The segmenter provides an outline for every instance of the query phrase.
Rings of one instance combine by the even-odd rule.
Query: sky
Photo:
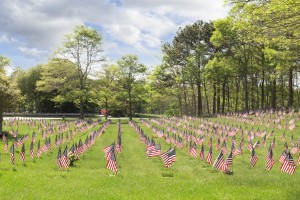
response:
[[[108,59],[113,62],[126,54],[137,54],[140,62],[148,66],[154,66],[161,63],[161,44],[167,42],[171,42],[175,35],[178,28],[196,22],[197,20],[210,21],[226,17],[229,8],[224,5],[224,0],[0,0],[0,55],[11,58],[11,68],[20,67],[27,69],[38,64],[47,63],[49,59],[53,56],[55,51],[62,43],[64,35],[72,32],[73,28],[77,25],[85,25],[93,28],[99,31],[103,37],[103,50]]]

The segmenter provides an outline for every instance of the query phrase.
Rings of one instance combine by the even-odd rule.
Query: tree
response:
[[[6,76],[5,72],[4,67],[9,65],[10,64],[10,60],[0,55],[0,134],[2,134],[3,113],[4,112],[9,109],[10,109],[14,110],[13,106],[17,105],[16,104],[20,99],[20,92],[17,87],[15,83],[11,78]]]
[[[113,65],[105,65],[102,67],[102,71],[99,75],[99,80],[96,87],[100,89],[99,90],[100,103],[104,101],[106,113],[105,111],[105,119],[107,119],[108,115],[109,107],[112,107],[115,103],[117,94],[119,90],[117,82],[119,70],[117,65],[111,64]]]
[[[76,67],[76,75],[79,82],[79,86],[77,94],[78,99],[80,108],[80,118],[83,118],[84,110],[84,105],[88,98],[89,93],[88,82],[88,78],[91,74],[93,68],[101,62],[105,60],[102,54],[103,50],[102,49],[102,45],[103,39],[100,33],[99,33],[94,29],[88,27],[82,26],[75,26],[73,33],[66,35],[63,41],[63,47],[59,48],[56,54],[56,57],[59,58],[63,57],[73,63]]]
[[[126,92],[128,96],[128,98],[129,118],[132,119],[132,93],[135,88],[136,88],[137,84],[143,82],[144,78],[144,75],[147,69],[145,65],[139,63],[138,58],[136,55],[132,55],[128,54],[122,57],[117,61],[119,68],[120,73],[120,77],[119,81],[123,88]]]
[[[44,96],[43,95],[40,91],[36,90],[36,82],[40,80],[42,75],[41,74],[43,65],[38,65],[25,71],[19,68],[13,73],[13,75],[16,81],[17,85],[21,92],[21,95],[24,96],[25,103],[24,106],[26,111],[30,111],[30,112],[34,111],[41,112],[42,108],[43,100]]]
[[[53,59],[55,60],[50,60],[50,62],[42,67],[41,78],[36,83],[36,89],[38,92],[42,92],[46,94],[50,98],[52,102],[56,103],[62,109],[63,104],[67,102],[73,102],[79,106],[80,104],[79,100],[81,94],[79,81],[77,77],[77,68],[73,63],[68,60],[62,59]],[[89,83],[89,80],[86,81]]]

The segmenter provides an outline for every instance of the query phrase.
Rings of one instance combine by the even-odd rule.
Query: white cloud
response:
[[[35,58],[38,60],[42,57],[42,58],[47,56],[48,54],[48,52],[43,50],[39,50],[35,48],[19,47],[18,46],[18,50],[22,52],[24,55]]]
[[[118,55],[128,53],[134,53],[142,57],[146,57],[149,51],[151,56],[159,54],[161,41],[165,42],[164,39],[171,40],[170,35],[174,35],[180,26],[200,20],[209,21],[226,15],[226,9],[222,8],[223,0],[134,0],[106,1],[92,0],[87,1],[77,0],[72,0],[72,2],[64,0],[2,0],[0,6],[0,24],[1,30],[0,43],[18,43],[14,46],[22,46],[16,49],[24,54],[24,56],[47,59],[48,52],[51,53],[60,45],[63,37],[66,33],[70,33],[75,25],[86,24],[100,29],[106,39],[104,49],[107,53]],[[152,58],[158,63],[157,58]]]

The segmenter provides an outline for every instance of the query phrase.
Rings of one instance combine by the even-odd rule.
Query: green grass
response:
[[[98,138],[93,146],[75,163],[75,167],[71,167],[67,170],[59,171],[56,165],[57,148],[52,147],[52,152],[43,155],[40,159],[36,158],[32,161],[29,157],[29,146],[33,129],[28,129],[27,125],[19,125],[19,134],[31,133],[29,139],[26,143],[26,164],[22,164],[19,158],[20,146],[15,155],[17,164],[12,168],[10,161],[10,156],[3,151],[3,141],[0,142],[1,159],[0,164],[0,189],[1,199],[299,199],[300,193],[300,175],[298,169],[293,176],[280,171],[280,164],[278,158],[283,149],[283,142],[279,141],[281,131],[276,131],[275,165],[271,171],[265,170],[265,156],[267,149],[262,147],[256,150],[259,159],[254,169],[249,165],[250,152],[245,149],[243,155],[235,157],[233,163],[234,175],[226,175],[218,171],[198,158],[194,158],[189,155],[186,147],[177,150],[177,160],[169,170],[164,165],[160,157],[146,158],[145,144],[141,142],[135,130],[128,125],[128,120],[123,119],[122,124],[122,137],[123,151],[117,155],[119,171],[117,175],[105,168],[106,162],[103,149],[117,139],[117,120],[106,129],[105,133]],[[77,142],[80,138],[84,139],[90,130],[83,133],[79,133],[72,139]],[[170,147],[162,139],[156,138],[155,141],[161,143],[163,152]],[[139,124],[148,136],[152,136],[153,132],[144,125]],[[298,123],[293,135],[295,139],[299,138],[299,128]],[[217,155],[217,151],[213,148],[213,161]],[[287,131],[286,138],[290,138],[291,133]],[[238,124],[229,120],[222,121]],[[52,143],[55,136],[51,136]],[[271,138],[269,138],[267,144],[269,145]],[[204,155],[208,153],[206,147]],[[297,157],[293,155],[295,162]],[[245,142],[244,149],[248,144]]]

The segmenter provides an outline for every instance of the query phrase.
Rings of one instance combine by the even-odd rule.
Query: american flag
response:
[[[223,154],[227,154],[227,149],[225,140],[224,140],[222,145],[221,150],[223,153]]]
[[[252,145],[252,141],[250,140],[248,143],[248,150],[251,151],[252,151],[253,147]]]
[[[212,164],[212,146],[210,146],[210,149],[208,155],[207,153],[206,161],[210,164]]]
[[[200,157],[200,159],[204,159],[205,158],[204,151],[204,147],[202,143],[201,149],[199,153]]]
[[[299,145],[298,147],[298,143],[297,146],[293,147],[293,149],[291,151],[292,154],[295,154],[299,152],[300,150]]]
[[[118,134],[117,142],[116,147],[116,152],[121,152],[122,150],[122,145],[121,134]]]
[[[117,165],[116,156],[115,158],[115,154],[114,151],[111,155],[110,153],[110,156],[106,165],[106,168],[113,171],[117,174],[118,169]]]
[[[33,160],[34,157],[34,145],[32,140],[30,147],[30,155]]]
[[[40,146],[40,141],[39,139],[37,146],[37,157],[39,158],[40,157],[42,152]]]
[[[217,169],[217,170],[221,170],[223,165],[224,165],[224,156],[222,151],[221,150],[218,156],[214,162],[213,165],[213,167]]]
[[[287,155],[287,151],[285,150],[284,150],[281,155],[279,159],[279,162],[283,163]]]
[[[10,148],[11,162],[13,166],[14,164],[15,157],[14,154],[14,144],[12,144]]]
[[[266,147],[266,134],[263,138],[262,143],[263,147]]]
[[[67,158],[68,151],[67,146],[66,146],[63,153],[61,157],[61,165],[66,168],[68,168],[68,156]]]
[[[150,157],[158,156],[161,155],[161,145],[160,144],[156,144],[154,149],[150,150],[152,151],[147,152],[147,156]]]
[[[255,151],[256,150],[252,149],[252,154],[250,160],[250,164],[253,168],[254,167],[258,159],[257,154],[256,156]]]
[[[225,164],[228,166],[233,164],[233,154],[231,151],[230,153],[225,161],[224,165]]]
[[[273,153],[271,145],[270,146],[270,147],[267,153],[266,158],[266,163],[267,161],[266,165],[266,169],[268,170],[271,170],[275,162],[274,160]]]
[[[284,161],[282,164],[280,170],[281,168],[281,171],[288,173],[292,175],[294,172],[296,168],[296,166],[290,153],[291,152],[288,152]]]
[[[20,154],[20,158],[23,163],[25,160],[25,146],[23,142],[22,148]]]
[[[106,155],[105,154],[106,160],[110,160],[109,159],[111,155],[113,151],[114,153],[115,147],[115,143],[112,143],[112,144],[104,148],[103,151],[104,151]]]
[[[220,139],[218,138],[216,146],[216,148],[219,152],[220,148]]]
[[[162,154],[161,155],[162,159],[164,163],[167,168],[170,168],[173,162],[176,162],[176,153],[175,148],[171,149],[171,147],[168,151]]]
[[[63,168],[62,167],[61,158],[61,147],[59,147],[57,156],[56,163],[59,169]]]
[[[197,157],[196,144],[194,141],[193,145],[191,140],[190,144],[189,151],[188,151],[191,156],[196,157]]]
[[[5,137],[4,151],[7,153],[8,151],[8,141]]]
[[[253,146],[253,148],[259,147],[260,145],[260,141],[258,140]]]

